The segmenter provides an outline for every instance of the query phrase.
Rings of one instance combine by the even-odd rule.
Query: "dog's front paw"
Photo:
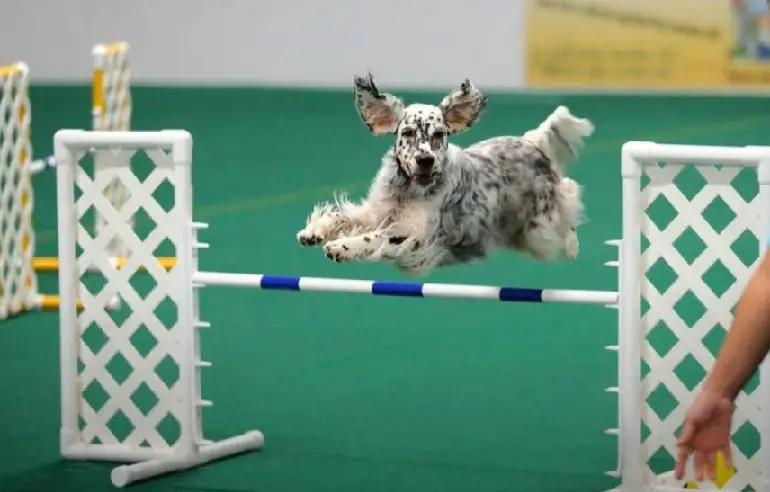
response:
[[[343,263],[352,259],[353,257],[350,246],[346,245],[343,240],[338,240],[336,241],[332,241],[324,245],[324,255],[331,260],[338,263]]]
[[[351,246],[347,244],[345,239],[341,239],[339,240],[332,241],[324,245],[323,250],[326,257],[331,260],[340,263],[349,261],[355,257],[355,251]]]
[[[325,241],[325,236],[320,229],[310,226],[298,232],[297,236],[297,240],[300,245],[305,246],[315,246],[320,244]]]

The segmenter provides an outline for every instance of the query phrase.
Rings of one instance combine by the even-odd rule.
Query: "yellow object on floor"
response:
[[[723,453],[718,453],[716,457],[716,479],[714,482],[717,487],[721,489],[735,475],[735,471],[734,467],[726,468]],[[688,481],[685,486],[686,489],[699,489],[698,484],[694,481]]]

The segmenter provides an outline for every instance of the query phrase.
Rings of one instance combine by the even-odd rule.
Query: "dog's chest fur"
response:
[[[405,255],[406,263],[411,258],[431,258],[437,267],[487,257],[495,248],[516,246],[518,239],[533,219],[555,205],[560,176],[547,157],[531,143],[516,137],[497,137],[474,144],[464,149],[450,145],[446,163],[438,182],[428,189],[420,189],[397,171],[397,163],[388,162],[388,155],[377,179],[387,181],[386,186],[375,186],[383,192],[380,198],[390,203],[391,218],[400,224],[409,224],[405,235],[417,235],[422,238],[413,248],[431,248],[433,254]],[[402,264],[406,268],[419,267],[423,265]]]

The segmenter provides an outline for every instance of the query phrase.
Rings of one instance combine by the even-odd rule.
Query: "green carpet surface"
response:
[[[602,474],[615,467],[617,439],[603,432],[617,423],[617,397],[604,389],[617,383],[617,356],[603,347],[617,343],[617,312],[596,306],[508,304],[469,300],[396,298],[209,288],[202,294],[202,317],[212,325],[203,334],[203,357],[214,365],[203,373],[203,396],[215,405],[204,410],[205,435],[212,440],[258,428],[267,436],[264,450],[132,486],[135,491],[386,492],[583,492],[608,490],[616,482]],[[592,119],[597,128],[570,174],[583,185],[588,221],[581,229],[581,255],[577,261],[545,264],[502,251],[486,262],[438,270],[425,280],[405,277],[386,264],[333,264],[319,250],[298,247],[295,237],[312,206],[338,189],[357,197],[364,193],[390,140],[371,136],[356,115],[350,92],[240,89],[138,88],[134,89],[134,130],[186,129],[194,135],[195,219],[211,224],[200,238],[212,247],[202,251],[202,268],[216,271],[553,288],[616,290],[617,271],[602,265],[617,253],[603,241],[619,238],[621,221],[620,148],[626,140],[728,145],[768,145],[770,100],[752,98],[490,95],[486,113],[472,130],[454,138],[460,145],[498,134],[519,134],[539,124],[558,104],[567,104],[574,114]],[[58,314],[32,312],[0,324],[0,491],[110,491],[109,472],[113,464],[61,461],[58,452],[59,404]],[[88,87],[35,87],[31,90],[35,157],[49,155],[56,129],[90,127]],[[56,255],[56,199],[55,172],[35,176],[35,218],[39,255]],[[439,102],[440,93],[405,93],[406,101]],[[56,274],[40,274],[41,290],[57,292]]]

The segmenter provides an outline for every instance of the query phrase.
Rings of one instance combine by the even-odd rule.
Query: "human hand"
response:
[[[686,463],[690,455],[694,454],[694,467],[695,477],[697,481],[703,480],[704,474],[714,481],[716,477],[716,452],[722,452],[725,461],[725,465],[728,469],[732,467],[730,438],[731,432],[732,404],[731,400],[713,392],[704,390],[700,392],[686,414],[682,432],[677,443],[679,449],[675,471],[675,475],[677,479],[683,478]]]

